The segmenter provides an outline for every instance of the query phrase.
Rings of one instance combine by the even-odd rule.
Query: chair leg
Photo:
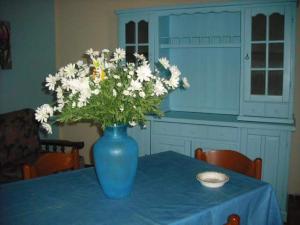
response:
[[[72,152],[74,163],[74,169],[76,169],[80,168],[80,161],[79,150],[77,149],[73,149]]]
[[[24,164],[22,170],[23,168],[23,179],[31,179],[35,177],[37,177],[37,173],[35,169],[31,166],[27,164]]]
[[[230,215],[228,219],[228,223],[225,225],[240,225],[240,217],[238,215],[234,214],[233,214],[231,215]]]

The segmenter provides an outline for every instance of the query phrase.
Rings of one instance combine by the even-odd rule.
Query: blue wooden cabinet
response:
[[[293,117],[292,102],[293,96],[293,83],[294,54],[293,50],[295,46],[294,41],[295,36],[294,32],[295,14],[295,6],[292,4],[277,5],[251,7],[244,10],[244,41],[242,50],[243,76],[241,87],[243,91],[243,96],[241,100],[240,115],[239,119],[243,120],[260,121],[266,121],[266,117],[271,122],[293,123]]]
[[[117,12],[119,19],[119,45],[127,50],[126,60],[132,61],[132,52],[146,53],[153,69],[159,57],[166,57],[174,64],[178,65],[183,75],[189,78],[191,86],[188,90],[178,90],[169,95],[162,105],[166,115],[160,119],[149,116],[146,130],[137,127],[129,129],[129,134],[136,138],[141,150],[140,155],[149,154],[171,150],[193,157],[195,148],[201,147],[206,151],[213,149],[232,149],[243,153],[253,159],[260,156],[263,160],[263,180],[271,183],[276,191],[284,218],[286,215],[286,208],[288,173],[291,142],[291,135],[294,129],[293,110],[294,78],[295,68],[295,22],[296,0],[242,0],[224,3],[200,4],[155,8],[121,10]]]

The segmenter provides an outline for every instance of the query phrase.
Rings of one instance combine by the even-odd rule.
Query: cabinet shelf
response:
[[[230,44],[162,44],[161,43],[160,48],[240,48],[240,43],[234,43]]]
[[[184,37],[160,37],[160,48],[239,48],[241,45],[240,36],[228,35],[212,35],[210,36],[206,36]]]

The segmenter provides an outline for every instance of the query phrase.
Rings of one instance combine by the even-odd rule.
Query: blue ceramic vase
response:
[[[127,126],[123,125],[118,125],[114,126],[105,128],[104,135],[95,143],[93,150],[95,166],[97,175],[101,186],[106,196],[110,198],[116,199],[126,197],[131,191],[133,186],[134,180],[136,173],[138,157],[138,145],[134,139],[127,135]]]

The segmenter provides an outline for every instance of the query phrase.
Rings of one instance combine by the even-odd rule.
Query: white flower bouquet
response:
[[[128,124],[132,126],[145,123],[145,115],[150,114],[162,116],[163,112],[160,109],[160,105],[165,96],[170,92],[181,86],[185,88],[190,87],[186,78],[180,79],[181,71],[174,65],[170,65],[169,61],[165,58],[159,59],[160,67],[167,72],[167,76],[161,76],[159,70],[151,71],[150,66],[148,62],[143,55],[135,54],[136,63],[125,63],[125,51],[121,49],[117,49],[111,55],[109,50],[105,49],[100,52],[91,49],[86,52],[87,59],[86,62],[80,61],[74,64],[69,64],[61,69],[54,75],[49,74],[46,80],[45,87],[54,93],[55,101],[53,105],[45,104],[37,108],[35,115],[36,119],[48,133],[52,133],[52,128],[48,120],[55,115],[55,122],[64,123],[70,123],[82,121],[87,121],[98,124],[104,129],[115,124]]]

